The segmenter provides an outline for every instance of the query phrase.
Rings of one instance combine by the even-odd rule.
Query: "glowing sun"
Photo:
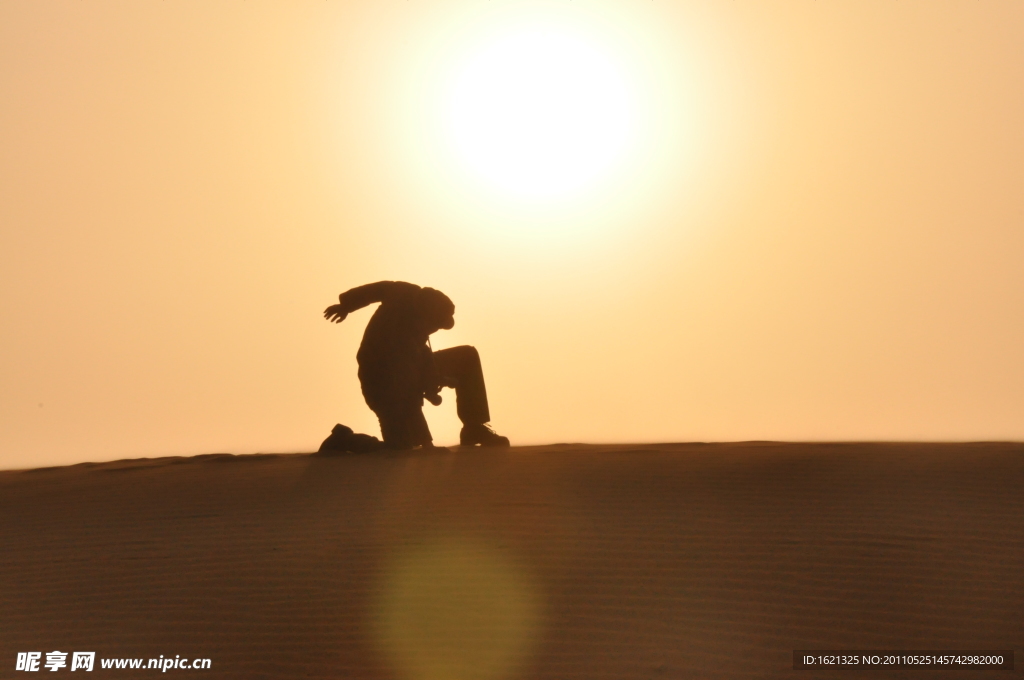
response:
[[[550,198],[581,189],[612,169],[631,144],[634,134],[633,98],[623,68],[607,53],[578,35],[553,29],[539,28],[512,32],[487,44],[468,57],[452,80],[447,99],[446,121],[449,135],[459,155],[475,175],[505,193],[529,198]]]

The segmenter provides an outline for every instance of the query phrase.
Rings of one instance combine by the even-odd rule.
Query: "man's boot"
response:
[[[510,446],[510,442],[508,438],[497,434],[488,424],[464,425],[460,434],[460,444],[463,446],[471,446],[480,445],[486,447],[506,447]]]

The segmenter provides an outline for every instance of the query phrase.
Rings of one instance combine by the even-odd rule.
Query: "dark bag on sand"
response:
[[[331,433],[320,446],[319,453],[334,453],[347,452],[358,453],[379,451],[384,448],[383,442],[370,435],[354,433],[352,429],[341,424],[336,424]]]

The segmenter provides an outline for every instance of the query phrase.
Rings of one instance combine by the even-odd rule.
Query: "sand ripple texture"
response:
[[[851,671],[793,671],[793,649],[1017,649],[1015,672],[970,671],[971,678],[1020,676],[1024,653],[1024,446],[1016,444],[754,444],[576,445],[367,456],[267,455],[149,459],[0,473],[0,677],[17,677],[14,658],[19,651],[96,651],[99,658],[210,657],[211,670],[169,670],[169,675],[212,678],[393,678],[400,680],[535,678],[850,678]],[[962,678],[965,670],[854,672],[857,677]],[[158,671],[102,670],[97,662],[96,677],[153,677]]]

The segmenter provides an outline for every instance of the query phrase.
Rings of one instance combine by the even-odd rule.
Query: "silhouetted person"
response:
[[[479,354],[473,346],[461,346],[433,352],[429,344],[429,336],[440,329],[451,329],[454,325],[454,303],[440,291],[404,282],[382,281],[353,288],[339,296],[339,304],[328,307],[323,314],[327,320],[340,323],[352,312],[374,303],[381,303],[367,325],[357,356],[359,377],[364,398],[379,420],[385,448],[404,449],[416,446],[433,447],[432,437],[422,411],[424,398],[436,405],[441,404],[441,387],[455,388],[458,415],[463,424],[460,439],[461,445],[509,446],[509,439],[496,434],[489,426],[490,416]]]

